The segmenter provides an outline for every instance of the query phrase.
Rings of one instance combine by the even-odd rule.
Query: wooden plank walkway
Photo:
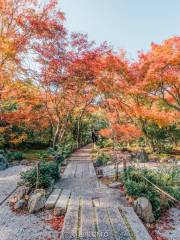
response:
[[[140,220],[132,208],[128,207],[124,202],[119,190],[111,189],[99,182],[92,162],[89,161],[90,157],[88,155],[90,151],[90,148],[83,148],[83,150],[73,154],[73,157],[68,158],[70,162],[67,167],[62,177],[56,186],[59,190],[54,190],[48,199],[46,205],[51,207],[55,205],[55,215],[65,214],[64,223],[60,239],[63,240],[128,240],[133,239],[128,231],[130,226],[137,240],[151,240],[151,238]],[[60,189],[63,189],[60,195]]]
[[[81,218],[80,226],[80,230],[79,239],[84,240],[96,240],[96,231],[95,224],[94,209],[92,205],[92,201],[90,200],[82,200],[81,215],[80,220]]]
[[[47,200],[45,204],[45,208],[47,209],[51,209],[54,208],[57,201],[61,192],[61,189],[54,189],[53,191]]]
[[[76,194],[73,193],[71,196],[71,197],[67,211],[67,212],[65,216],[63,228],[61,234],[61,240],[77,240],[78,236],[78,223],[79,205],[79,199]]]
[[[139,218],[134,211],[132,207],[127,207],[123,208],[123,211],[125,216],[133,231],[136,238],[136,240],[152,240],[152,239],[148,233],[146,229]]]
[[[55,208],[55,213],[58,217],[58,215],[62,215],[66,213],[67,205],[68,207],[68,202],[70,197],[71,191],[69,190],[64,189],[61,194],[59,198],[56,203]]]
[[[107,214],[107,209],[102,207],[101,209],[101,207],[97,207],[96,210],[97,223],[98,235],[99,240],[106,240],[104,239],[110,240],[114,240],[114,236],[111,225],[109,219],[108,212]]]
[[[121,215],[118,208],[114,208],[112,207],[107,209],[108,211],[109,218],[113,229],[114,234],[116,239],[126,240],[130,240],[131,238],[127,228]]]

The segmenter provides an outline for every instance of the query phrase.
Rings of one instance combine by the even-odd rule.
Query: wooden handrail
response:
[[[140,176],[153,186],[159,191],[161,192],[172,200],[176,202],[180,205],[180,201],[173,197],[168,193],[163,190],[157,186],[145,177],[144,176]]]

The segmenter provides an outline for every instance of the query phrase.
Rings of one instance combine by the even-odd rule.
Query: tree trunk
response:
[[[58,122],[55,133],[53,137],[53,144],[52,145],[53,149],[54,149],[57,143],[59,131],[60,129],[60,123]]]

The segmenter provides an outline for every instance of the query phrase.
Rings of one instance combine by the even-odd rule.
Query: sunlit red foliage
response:
[[[105,43],[98,46],[93,42],[89,41],[87,35],[79,33],[69,33],[64,25],[65,15],[58,7],[58,1],[52,0],[42,6],[38,0],[1,0],[0,5],[0,120],[3,124],[0,129],[1,133],[7,130],[13,142],[25,141],[26,137],[24,132],[19,137],[11,134],[12,125],[18,126],[22,125],[28,128],[41,130],[50,128],[52,133],[51,140],[54,146],[61,141],[70,123],[72,116],[77,120],[78,133],[81,122],[85,115],[100,109],[104,112],[104,117],[109,125],[109,129],[101,131],[102,135],[114,135],[118,141],[130,141],[145,134],[144,127],[150,123],[154,123],[161,127],[167,126],[178,122],[180,115],[180,77],[180,37],[174,37],[159,44],[152,44],[151,49],[146,53],[140,53],[138,60],[134,62],[128,61],[123,50],[117,54]]]

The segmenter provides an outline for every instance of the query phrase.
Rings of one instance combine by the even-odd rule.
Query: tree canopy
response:
[[[1,0],[0,5],[0,134],[0,146],[11,144],[17,145],[28,141],[32,138],[39,139],[43,138],[54,147],[63,141],[69,131],[78,145],[81,141],[83,134],[83,128],[87,131],[86,125],[88,124],[92,127],[96,118],[101,119],[101,134],[105,136],[113,136],[120,142],[127,142],[141,138],[146,140],[155,148],[158,132],[165,131],[170,138],[172,143],[177,143],[177,138],[174,129],[178,129],[180,116],[180,37],[173,37],[160,44],[152,44],[148,53],[141,52],[137,60],[133,62],[127,59],[125,51],[117,53],[104,42],[99,46],[94,42],[89,41],[87,35],[79,33],[71,33],[64,27],[65,15],[57,6],[57,1],[53,0],[43,6],[39,0]]]

